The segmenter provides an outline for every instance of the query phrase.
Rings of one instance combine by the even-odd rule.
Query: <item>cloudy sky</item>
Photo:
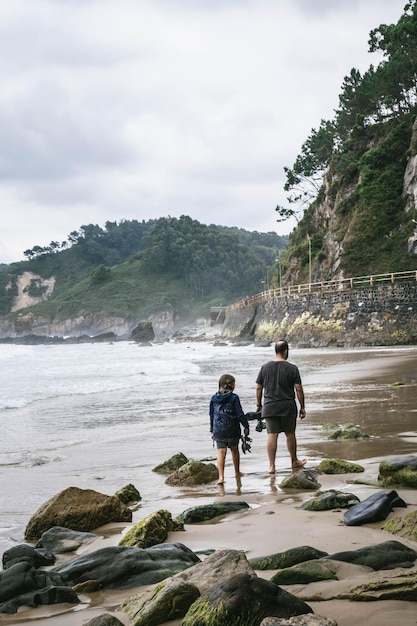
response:
[[[85,224],[134,219],[145,220],[158,217],[188,215],[201,222],[288,234],[295,224],[277,224],[275,206],[286,202],[284,166],[291,166],[312,128],[333,117],[343,79],[353,66],[363,71],[381,58],[368,53],[368,32],[382,23],[397,23],[406,0],[0,0],[0,262],[21,261],[25,249],[65,241],[69,233]]]

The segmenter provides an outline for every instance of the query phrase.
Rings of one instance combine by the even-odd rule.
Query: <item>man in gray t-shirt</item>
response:
[[[307,461],[297,459],[297,443],[295,434],[297,414],[296,396],[300,405],[299,414],[300,420],[305,418],[304,392],[299,371],[296,365],[288,362],[289,347],[286,341],[282,340],[275,343],[276,357],[274,361],[269,361],[262,366],[256,381],[256,395],[257,411],[262,411],[262,418],[266,420],[267,432],[267,451],[269,463],[269,473],[275,474],[275,461],[277,449],[278,435],[281,431],[286,434],[287,445],[291,458],[292,470],[301,469]]]

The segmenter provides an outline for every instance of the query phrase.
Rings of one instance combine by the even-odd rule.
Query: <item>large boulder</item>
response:
[[[218,471],[216,466],[211,463],[204,463],[199,461],[191,460],[168,476],[165,481],[166,484],[175,486],[179,486],[183,485],[188,486],[192,486],[210,483],[218,479]]]
[[[398,495],[396,491],[381,491],[373,494],[361,502],[351,507],[344,515],[344,523],[348,526],[354,526],[369,523],[379,522],[385,520],[392,511],[394,507],[405,507],[408,505]]]
[[[126,589],[159,582],[200,562],[199,558],[187,547],[179,543],[161,544],[144,549],[131,547],[115,546],[104,548],[88,554],[83,555],[56,567],[51,571],[59,575],[66,585],[73,586],[88,581],[96,581],[102,589]]]
[[[170,531],[184,530],[182,522],[177,522],[173,520],[170,512],[162,509],[151,514],[139,522],[125,533],[119,543],[122,546],[128,546],[140,548],[147,548],[151,546],[163,543],[167,538]]]
[[[299,614],[305,614],[313,612],[310,606],[300,599],[269,581],[259,578],[255,575],[243,574],[237,574],[225,579],[220,580],[192,604],[180,626],[199,626],[203,624],[216,624],[216,626],[238,626],[245,624],[257,625],[267,616],[289,617]]]
[[[131,522],[133,513],[115,496],[110,496],[91,490],[83,490],[76,487],[69,487],[56,495],[41,506],[30,519],[25,530],[25,540],[30,541],[38,540],[45,531],[55,526],[59,526],[80,531],[90,531],[110,522]]]

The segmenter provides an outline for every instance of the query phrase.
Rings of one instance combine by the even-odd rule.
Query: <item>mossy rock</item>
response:
[[[185,510],[176,518],[181,522],[188,524],[193,524],[208,521],[216,517],[221,516],[244,509],[249,509],[249,505],[245,502],[223,502],[204,505],[198,505]]]
[[[134,486],[133,484],[129,484],[124,487],[116,492],[115,495],[117,497],[126,505],[127,505],[139,502],[141,500],[141,496],[138,490]]]
[[[179,486],[183,485],[188,486],[195,486],[212,482],[218,478],[218,471],[216,465],[209,463],[206,464],[199,461],[190,460],[168,476],[165,481],[166,484],[174,486]]]
[[[320,511],[337,509],[342,508],[348,509],[361,501],[359,499],[355,494],[345,493],[335,490],[329,490],[322,492],[317,492],[314,498],[302,504],[299,508],[303,510],[314,511]]]
[[[339,439],[348,440],[369,439],[369,435],[363,433],[355,428],[350,427],[346,429],[345,428],[341,428],[331,434],[328,438],[330,440],[335,440]]]
[[[333,572],[326,563],[320,560],[311,560],[306,562],[297,564],[291,567],[280,570],[269,580],[278,585],[305,584],[312,582],[328,580],[337,580],[337,576]]]
[[[395,387],[404,386],[405,384],[405,383],[401,381],[397,381],[390,384],[391,387]]]
[[[339,459],[324,459],[319,464],[318,468],[321,473],[328,474],[336,474],[359,473],[364,472],[364,469],[361,465],[347,461]]]
[[[152,472],[153,471],[157,473],[164,474],[168,475],[180,468],[184,464],[188,463],[189,459],[182,453],[177,453],[162,463],[153,468]]]
[[[417,541],[417,511],[414,511],[403,517],[398,517],[388,520],[381,525],[381,529],[391,533],[391,534],[398,535],[405,538]]]
[[[265,570],[282,569],[291,567],[294,565],[311,560],[318,559],[329,555],[328,554],[309,546],[300,546],[295,548],[291,548],[283,552],[272,554],[267,556],[250,559],[249,562],[252,568],[263,571]]]
[[[176,530],[185,530],[181,522],[173,520],[170,512],[166,510],[160,510],[151,514],[139,522],[128,531],[122,538],[119,543],[120,546],[127,546],[141,548],[147,548],[164,542],[167,538],[169,532]]]
[[[409,456],[395,458],[390,460],[382,461],[379,466],[378,478],[383,487],[401,486],[408,488],[417,489],[417,455],[407,455]]]

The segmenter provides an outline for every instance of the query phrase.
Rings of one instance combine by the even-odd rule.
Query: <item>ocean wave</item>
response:
[[[45,465],[56,462],[61,460],[60,456],[50,457],[40,454],[30,454],[20,453],[18,454],[15,453],[11,454],[0,454],[0,467],[25,467],[25,468]]]

